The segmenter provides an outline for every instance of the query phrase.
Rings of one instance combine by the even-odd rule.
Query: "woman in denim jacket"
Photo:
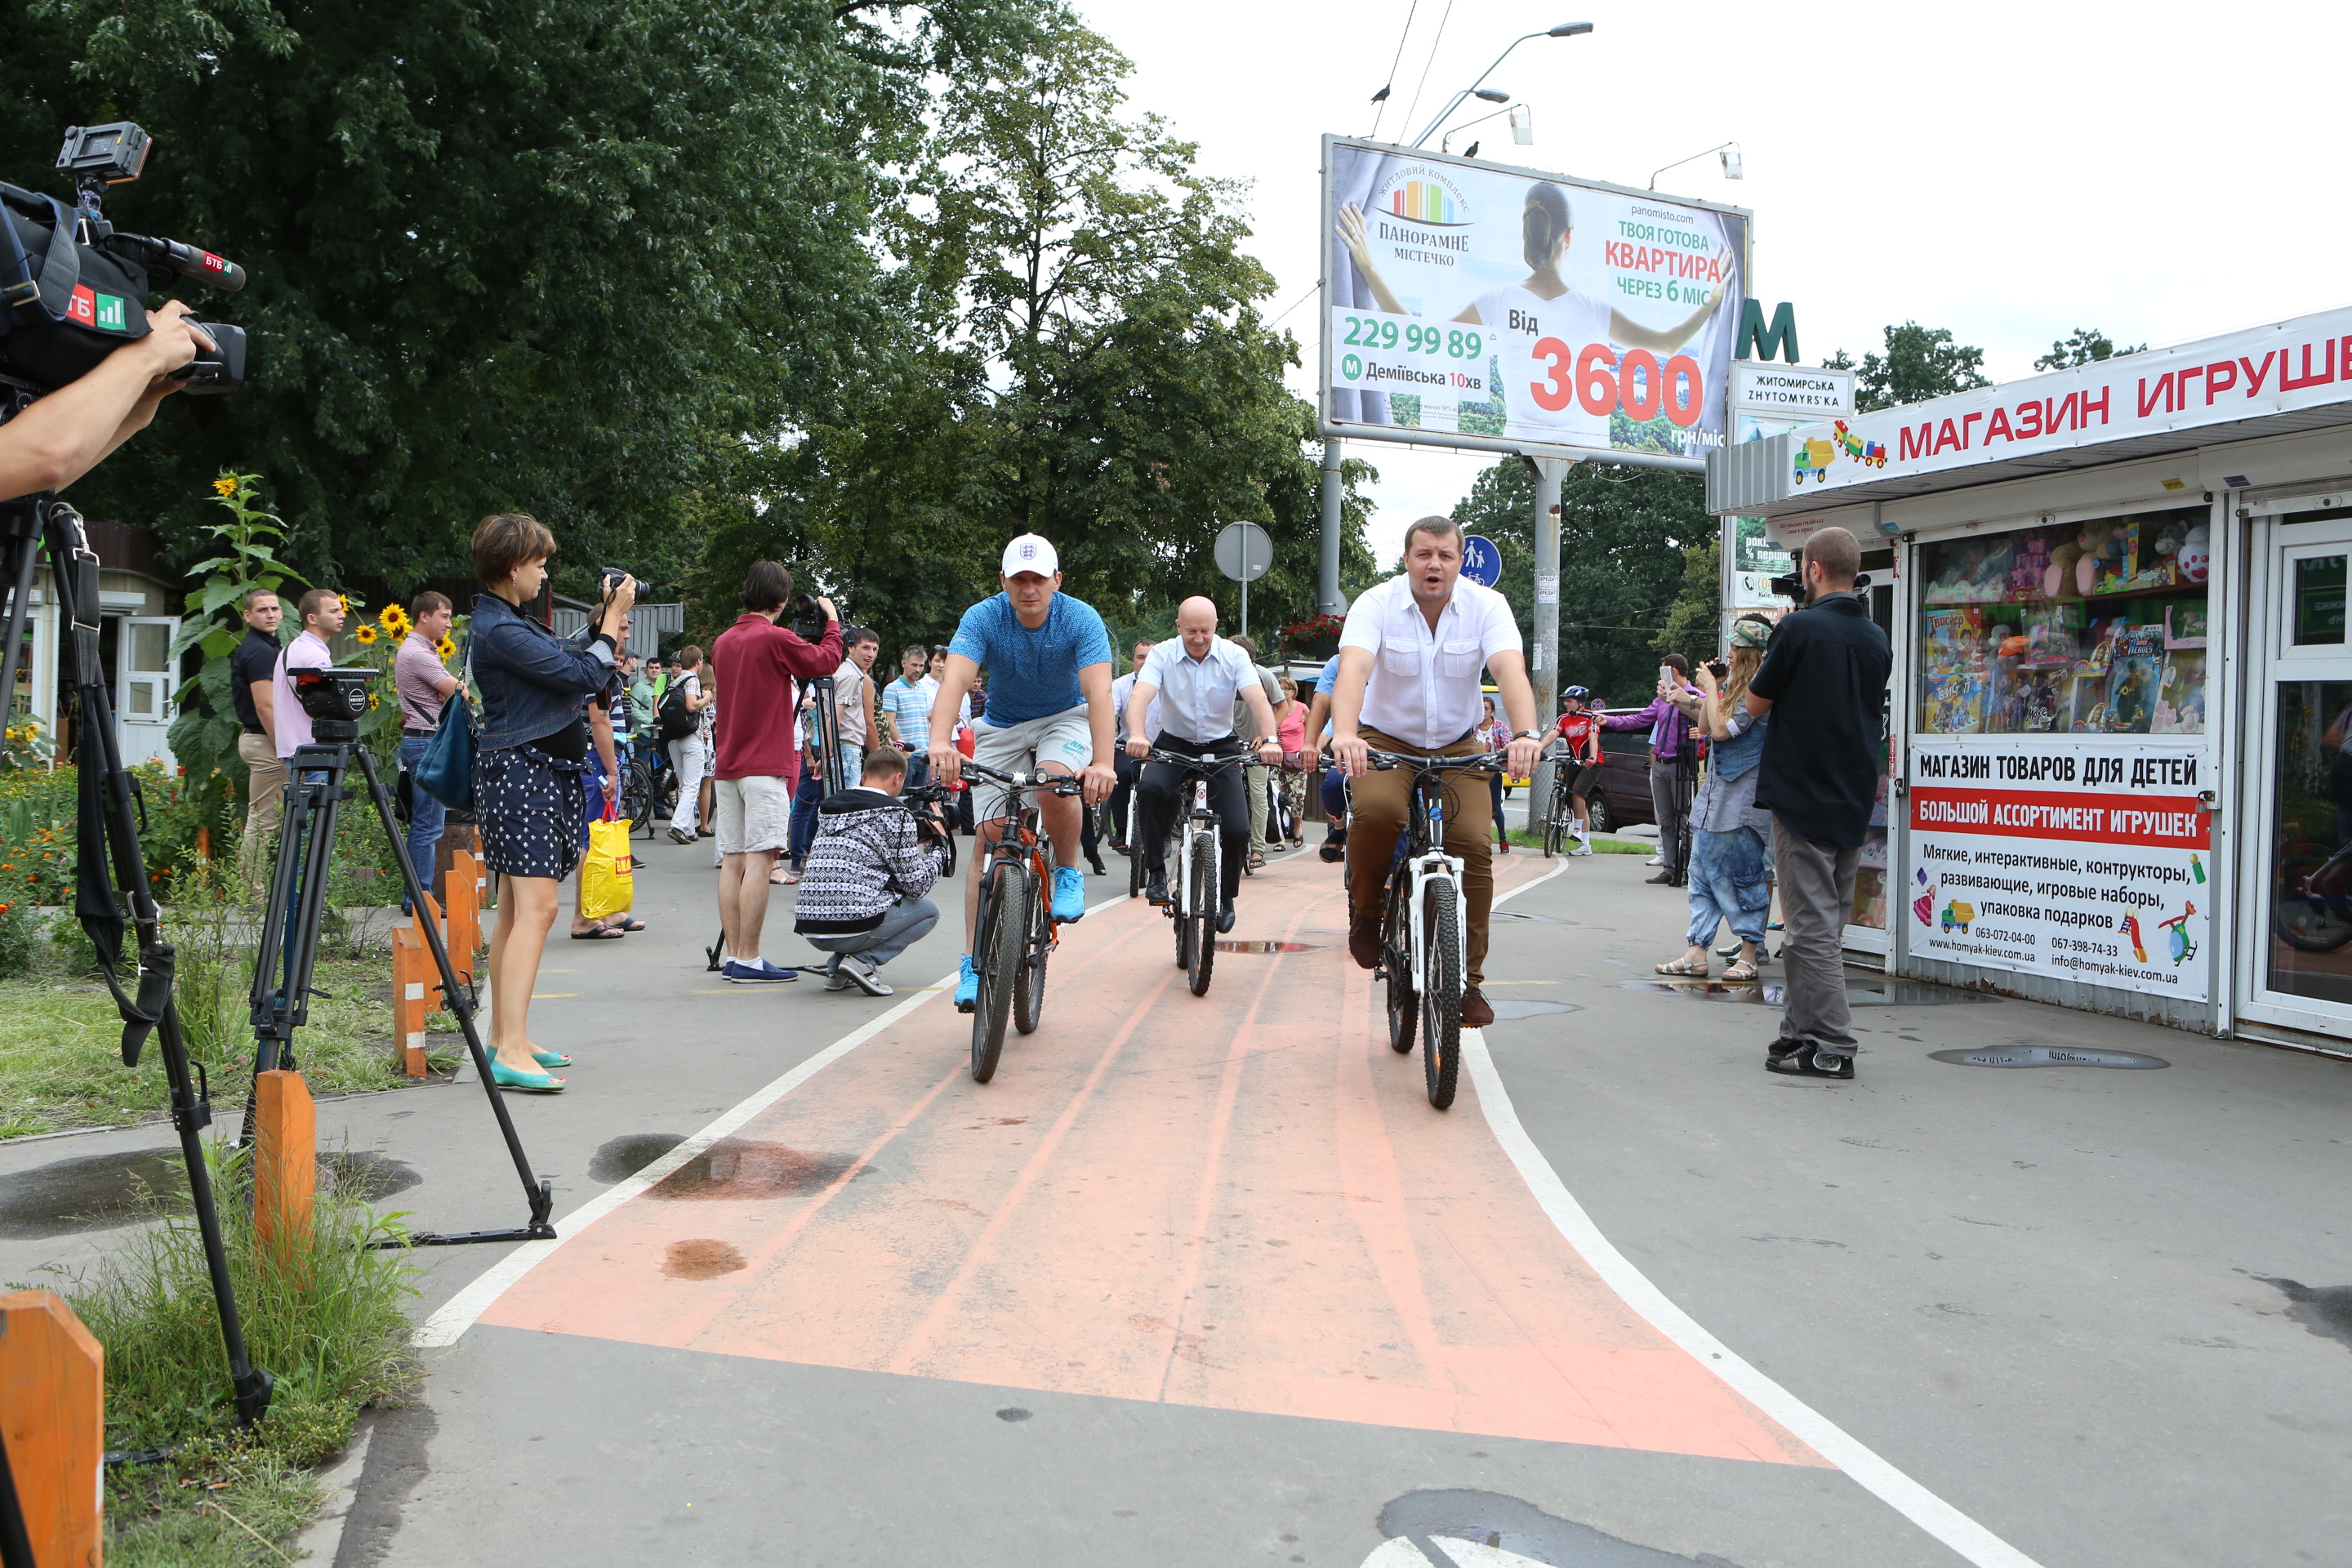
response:
[[[629,580],[604,605],[585,647],[568,641],[519,610],[540,595],[555,542],[548,528],[525,514],[498,514],[484,519],[473,534],[471,555],[483,592],[477,597],[471,626],[475,689],[483,702],[473,770],[475,809],[487,871],[498,878],[498,921],[488,954],[492,1002],[490,1051],[493,1079],[499,1087],[553,1092],[565,1085],[544,1069],[572,1065],[568,1054],[537,1050],[528,1036],[528,1011],[544,947],[558,910],[560,887],[579,860],[587,747],[585,700],[614,678],[617,640],[634,602],[635,584]]]
[[[1691,808],[1693,837],[1687,889],[1690,914],[1686,952],[1681,959],[1655,965],[1657,973],[1704,977],[1710,970],[1710,948],[1721,923],[1727,922],[1742,945],[1739,957],[1723,975],[1727,983],[1753,982],[1759,974],[1771,893],[1769,843],[1771,815],[1754,806],[1758,771],[1769,717],[1750,716],[1743,700],[1750,679],[1759,666],[1772,626],[1761,618],[1744,618],[1733,623],[1727,674],[1719,686],[1711,668],[1696,671],[1699,692],[1675,700],[1710,739],[1706,775]]]

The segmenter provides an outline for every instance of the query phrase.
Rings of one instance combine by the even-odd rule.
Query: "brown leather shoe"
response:
[[[1479,987],[1473,986],[1465,989],[1463,994],[1460,1010],[1460,1023],[1466,1027],[1484,1027],[1495,1022],[1495,1013]]]
[[[1351,911],[1349,937],[1349,949],[1351,956],[1362,969],[1377,969],[1382,961],[1381,921],[1380,914]]]

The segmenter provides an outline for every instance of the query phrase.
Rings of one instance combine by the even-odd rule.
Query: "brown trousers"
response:
[[[1391,855],[1406,821],[1412,774],[1401,769],[1370,772],[1350,782],[1352,816],[1347,844],[1352,908],[1358,912],[1376,916],[1381,912]],[[1491,866],[1492,809],[1490,792],[1485,777],[1467,773],[1445,776],[1445,851],[1463,859],[1469,928],[1465,934],[1467,985],[1482,985],[1493,889]],[[1489,749],[1475,732],[1436,750],[1410,744],[1367,727],[1360,734],[1371,749],[1405,754],[1457,756],[1475,755]]]

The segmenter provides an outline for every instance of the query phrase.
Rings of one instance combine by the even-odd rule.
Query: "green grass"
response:
[[[1637,855],[1644,857],[1656,853],[1655,845],[1641,841],[1615,839],[1605,836],[1595,836],[1591,842],[1595,855]],[[1526,847],[1541,851],[1542,835],[1517,828],[1508,829],[1509,839],[1515,847]]]

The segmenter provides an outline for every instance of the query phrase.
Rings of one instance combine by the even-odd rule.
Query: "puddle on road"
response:
[[[685,1140],[682,1134],[654,1132],[621,1135],[606,1141],[594,1152],[589,1170],[590,1179],[604,1185],[625,1180],[666,1154]]]
[[[1381,1509],[1376,1526],[1387,1541],[1366,1560],[1366,1568],[1415,1568],[1464,1562],[1526,1563],[1571,1568],[1739,1568],[1717,1554],[1693,1559],[1618,1538],[1589,1525],[1559,1518],[1518,1499],[1476,1489],[1415,1490],[1393,1500]],[[1471,1558],[1446,1552],[1449,1542],[1490,1549]]]
[[[2254,1276],[2256,1279],[2277,1288],[2290,1302],[2289,1314],[2315,1335],[2334,1339],[2352,1348],[2352,1287],[2311,1288],[2289,1279]]]
[[[646,1190],[649,1197],[667,1201],[755,1201],[782,1197],[830,1185],[852,1167],[854,1156],[807,1152],[773,1142],[725,1139],[705,1151]]]
[[[1214,950],[1220,952],[1253,954],[1269,954],[1292,953],[1323,950],[1328,944],[1318,944],[1265,940],[1217,939],[1213,943]]]
[[[1489,998],[1489,1005],[1498,1021],[1522,1019],[1549,1014],[1561,1014],[1582,1010],[1576,1005],[1546,1001],[1533,1001]]]
[[[73,1157],[0,1178],[0,1239],[35,1239],[121,1227],[142,1219],[142,1204],[159,1204],[173,1213],[185,1206],[186,1182],[180,1151],[175,1144],[150,1150]],[[321,1188],[340,1184],[360,1201],[373,1203],[419,1184],[423,1178],[407,1163],[373,1152],[321,1153],[318,1158]]]
[[[1974,1049],[1956,1049],[1929,1052],[1930,1058],[1950,1064],[1993,1068],[2032,1068],[2076,1066],[2131,1069],[2168,1068],[2169,1060],[2146,1053],[2097,1048],[2045,1047],[2014,1043]]]
[[[669,1277],[688,1280],[704,1280],[747,1268],[749,1264],[739,1249],[725,1241],[709,1238],[690,1238],[671,1243],[667,1248],[661,1272]]]
[[[1783,982],[1774,979],[1729,985],[1719,981],[1630,979],[1618,982],[1620,988],[1659,994],[1676,995],[1696,1000],[1750,1004],[1780,1008],[1783,1004]],[[1846,990],[1850,1006],[1916,1005],[1996,1002],[1999,998],[1946,986],[1908,980],[1849,981]]]

